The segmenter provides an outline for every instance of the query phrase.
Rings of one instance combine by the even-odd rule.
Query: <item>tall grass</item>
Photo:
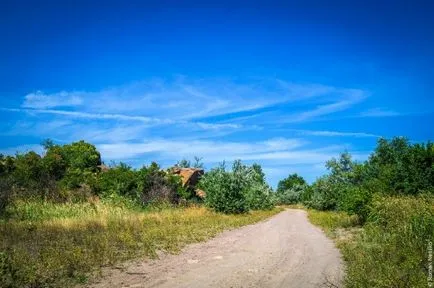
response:
[[[256,211],[243,215],[225,215],[212,212],[202,207],[176,208],[164,208],[157,211],[143,211],[126,206],[102,203],[69,204],[29,203],[18,203],[10,215],[10,219],[0,222],[0,287],[63,287],[74,282],[83,282],[89,277],[98,272],[98,268],[124,260],[144,256],[155,257],[158,249],[173,253],[178,251],[188,243],[202,241],[214,236],[225,229],[233,228],[259,221],[277,213],[278,209],[267,211]]]
[[[428,287],[429,256],[428,245],[434,241],[434,200],[432,196],[423,196],[419,197],[378,197],[373,202],[368,220],[359,233],[354,236],[343,241],[338,241],[338,246],[341,250],[347,265],[345,287],[350,288],[384,288],[395,287],[399,288],[414,287]],[[321,212],[310,210],[309,217],[313,224],[319,225],[339,240],[338,233],[336,233],[339,229],[351,227],[350,217],[341,213],[333,212]]]
[[[335,232],[339,228],[349,228],[354,227],[359,225],[359,218],[355,215],[349,215],[345,212],[327,211],[309,210],[308,217],[311,222],[315,225],[322,227],[326,233],[331,233]]]

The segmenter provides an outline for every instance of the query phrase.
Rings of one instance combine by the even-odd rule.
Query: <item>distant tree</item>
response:
[[[432,142],[411,145],[407,138],[401,137],[396,137],[388,141],[382,138],[378,140],[377,147],[368,160],[367,167],[369,179],[377,179],[378,182],[389,191],[383,191],[392,194],[409,194],[414,195],[423,191],[434,192],[434,146]]]
[[[68,169],[72,170],[77,169],[84,171],[97,171],[99,165],[101,165],[101,157],[95,146],[86,142],[82,140],[80,141],[69,144],[62,146],[61,153],[67,163]]]
[[[48,139],[44,139],[41,143],[41,144],[46,151],[53,147],[54,145],[55,147],[55,142],[54,144],[53,140],[46,138]]]
[[[194,156],[194,161],[193,168],[202,168],[204,167],[204,163],[202,161],[203,158],[201,157]]]
[[[186,159],[183,159],[179,161],[174,165],[181,168],[189,168],[191,167],[191,163],[190,161]]]
[[[176,163],[175,166],[182,168],[203,168],[204,165],[202,161],[202,157],[200,157],[194,156],[194,160],[193,165],[191,161],[184,158]]]
[[[55,164],[64,167],[61,165],[66,165],[65,173],[62,179],[62,185],[70,189],[78,188],[90,181],[93,181],[93,175],[99,171],[98,166],[101,165],[101,157],[95,146],[82,140],[83,141],[76,142],[62,146],[54,146],[47,151],[47,155],[51,154],[60,155],[62,158],[53,157],[60,162]]]
[[[304,185],[307,183],[306,182],[303,177],[300,176],[297,173],[291,174],[286,178],[284,179],[279,181],[276,193],[283,193],[284,191],[292,189],[294,186],[299,185]]]

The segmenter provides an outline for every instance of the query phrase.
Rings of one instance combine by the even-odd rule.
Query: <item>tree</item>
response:
[[[191,163],[190,161],[186,159],[183,159],[179,161],[174,165],[181,168],[189,168],[191,167]]]
[[[47,151],[47,155],[54,154],[62,157],[52,156],[59,161],[56,165],[61,167],[65,166],[65,171],[62,180],[62,185],[69,189],[73,189],[78,188],[89,181],[93,181],[92,178],[99,170],[98,166],[101,165],[101,157],[95,146],[82,140],[81,141],[61,146],[54,145]]]
[[[306,182],[303,177],[300,176],[296,173],[292,174],[291,174],[286,178],[284,179],[279,181],[277,189],[277,193],[282,193],[287,190],[291,189],[296,185],[304,185],[307,183]]]
[[[55,147],[55,144],[53,140],[49,139],[44,139],[41,143],[41,144],[46,151],[53,147],[54,145]]]
[[[98,166],[101,165],[101,157],[95,146],[86,142],[82,140],[81,141],[62,146],[61,153],[64,159],[66,160],[68,169],[73,170],[78,169],[84,171],[91,171],[95,172],[98,170]]]
[[[184,159],[183,159],[179,161],[175,164],[176,167],[185,168],[197,168],[202,169],[204,165],[202,161],[202,157],[200,157],[194,156],[194,161],[192,165],[192,162],[190,160]]]

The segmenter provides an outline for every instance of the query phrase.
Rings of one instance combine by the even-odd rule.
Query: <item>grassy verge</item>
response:
[[[320,226],[327,235],[332,238],[336,240],[339,245],[341,241],[348,240],[357,233],[360,229],[359,220],[357,216],[353,215],[351,216],[344,212],[328,211],[323,211],[313,210],[309,209],[308,212],[308,217],[311,223],[315,225]]]
[[[212,212],[202,207],[176,208],[166,208],[155,211],[142,211],[123,205],[96,203],[58,205],[46,203],[20,203],[15,207],[11,219],[0,221],[0,287],[62,287],[79,282],[85,282],[87,278],[98,272],[98,268],[124,260],[146,256],[154,257],[159,249],[175,253],[187,244],[207,239],[226,229],[234,228],[260,221],[277,213],[279,209],[268,211],[256,211],[243,215],[225,215]]]
[[[309,210],[309,218],[312,223],[323,228],[326,233],[335,239],[347,264],[346,271],[345,287],[349,288],[394,287],[430,287],[428,278],[430,266],[429,257],[429,251],[434,239],[434,201],[431,195],[430,197],[388,197],[376,199],[372,204],[370,217],[362,229],[352,228],[358,221],[344,213]]]

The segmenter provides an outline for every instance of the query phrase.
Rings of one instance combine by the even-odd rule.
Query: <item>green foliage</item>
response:
[[[139,175],[139,187],[140,191],[139,200],[142,205],[146,205],[160,202],[177,203],[179,199],[179,196],[177,192],[181,189],[181,180],[179,176],[173,175],[161,170],[157,163],[153,162],[149,167],[144,166],[138,171]]]
[[[140,191],[139,178],[139,174],[135,171],[129,166],[121,162],[120,164],[110,168],[109,170],[99,174],[97,184],[97,193],[103,197],[108,197],[114,195],[125,196],[129,198],[136,199],[139,197]]]
[[[370,210],[370,205],[372,200],[373,194],[369,190],[362,187],[356,186],[348,186],[342,191],[342,195],[339,199],[339,210],[345,211],[351,215],[358,215],[361,221],[364,222],[367,218],[369,214]]]
[[[375,194],[390,195],[416,195],[422,193],[432,194],[434,190],[434,147],[432,143],[422,144],[410,144],[406,138],[397,137],[391,140],[380,139],[376,148],[366,163],[356,163],[351,160],[351,156],[348,152],[342,153],[338,159],[332,159],[326,163],[329,174],[318,179],[312,186],[311,195],[304,201],[310,207],[322,210],[339,210],[358,215],[362,221],[366,220],[369,213],[372,198]]]
[[[224,166],[222,165],[219,167],[213,169],[202,177],[199,184],[201,188],[205,190],[206,192],[205,204],[211,208],[218,212],[231,213],[242,213],[248,211],[248,207],[245,192],[246,181],[238,170],[238,173],[226,171]],[[236,170],[235,162],[232,170]]]
[[[87,171],[96,172],[98,169],[98,165],[101,165],[101,158],[100,154],[94,145],[87,143],[82,140],[81,141],[72,143],[70,144],[64,145],[60,151],[61,155],[65,160],[67,164],[68,169],[75,170]]]
[[[66,170],[63,178],[62,179],[62,185],[69,189],[79,188],[83,183],[87,183],[94,173],[98,173],[98,166],[101,165],[101,157],[95,146],[84,141],[80,141],[62,146],[59,150],[60,155],[62,159],[66,164]],[[46,152],[49,154],[51,149],[57,149],[58,146],[54,146]]]
[[[345,212],[337,211],[321,211],[309,209],[308,212],[308,217],[310,221],[315,225],[317,225],[324,229],[328,235],[336,235],[337,229],[344,228],[350,228],[355,227],[359,225],[359,221],[358,217],[354,215],[350,215]]]
[[[10,203],[12,199],[12,181],[10,176],[6,175],[1,175],[0,173],[0,216],[3,214]]]
[[[419,197],[376,197],[372,203],[371,212],[362,232],[354,241],[346,243],[343,247],[344,256],[348,264],[346,280],[346,287],[368,288],[373,287],[427,287],[429,241],[434,240],[434,202],[432,196],[421,196]]]
[[[306,182],[303,177],[300,176],[296,173],[289,175],[288,177],[284,179],[279,181],[278,186],[276,191],[279,195],[279,193],[283,193],[288,190],[290,190],[295,186],[304,185],[307,183]]]
[[[194,156],[194,160],[193,165],[190,160],[184,159],[181,160],[176,163],[175,166],[182,168],[203,168],[204,164],[203,165],[202,158],[200,157]]]
[[[253,210],[263,210],[272,209],[274,206],[274,201],[273,201],[271,188],[266,185],[256,183],[258,184],[253,184],[247,191],[246,200],[250,209]]]
[[[432,142],[411,145],[407,139],[401,137],[397,137],[389,141],[385,139],[380,139],[376,149],[370,158],[367,164],[368,172],[370,177],[378,179],[385,184],[386,189],[385,193],[390,194],[413,195],[419,194],[421,190],[430,191],[434,191],[434,146]]]
[[[308,188],[308,185],[304,184],[295,184],[290,188],[286,190],[280,190],[280,191],[276,193],[277,201],[279,204],[283,204],[287,205],[300,203],[304,200],[303,198],[305,193]]]
[[[202,177],[199,184],[202,189],[206,191],[205,204],[219,212],[230,213],[242,213],[246,212],[250,209],[254,210],[259,209],[270,209],[273,205],[271,194],[271,189],[265,184],[265,177],[259,164],[254,164],[250,167],[242,164],[240,160],[233,162],[232,171],[226,171],[224,164],[217,168],[213,169]]]
[[[320,210],[335,210],[337,207],[339,190],[334,186],[332,181],[329,176],[323,176],[313,183],[312,188],[312,192],[311,199],[305,202],[309,207]]]

